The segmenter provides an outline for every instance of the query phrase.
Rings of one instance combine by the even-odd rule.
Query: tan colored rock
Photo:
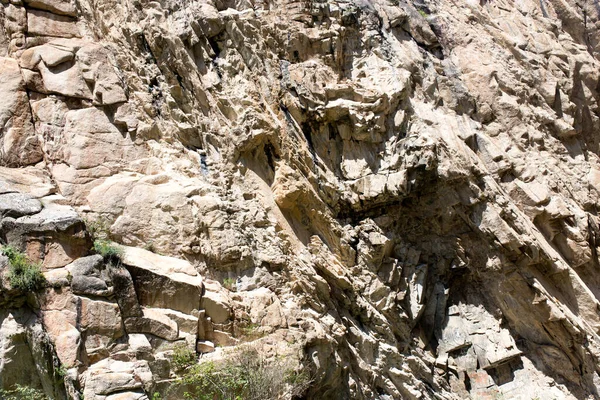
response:
[[[72,0],[26,0],[25,3],[33,8],[50,11],[55,14],[58,14],[72,16],[76,16],[77,12],[76,8]]]
[[[210,353],[215,351],[215,346],[212,342],[208,341],[198,341],[197,346],[196,348],[198,352],[203,353]]]
[[[36,362],[32,353],[34,343],[28,343],[28,325],[25,319],[26,315],[16,310],[9,312],[3,310],[0,314],[0,334],[2,338],[2,345],[0,348],[0,371],[2,378],[0,381],[2,385],[11,386],[15,384],[27,385],[31,387],[41,388],[41,377],[35,366]],[[39,360],[39,362],[44,362],[47,360]]]
[[[144,334],[138,334],[132,333],[128,335],[128,342],[131,349],[137,353],[151,353],[152,348],[147,338]]]
[[[164,339],[172,341],[178,339],[178,327],[176,322],[171,319],[160,309],[144,308],[142,317],[129,317],[124,320],[125,328],[128,333],[148,333]]]
[[[45,91],[64,95],[70,97],[92,99],[92,94],[83,78],[79,64],[60,64],[60,66],[52,67],[47,66],[44,62],[40,62],[37,66],[40,72],[42,78]]]
[[[189,235],[195,228],[194,216],[195,212],[193,205],[187,195],[200,188],[183,186],[168,175],[164,174],[155,176],[149,176],[140,180],[132,189],[124,191],[119,197],[121,201],[119,208],[125,207],[124,211],[116,220],[112,227],[115,237],[125,244],[140,247],[144,247],[150,244],[156,251],[169,254],[185,249],[188,253],[193,251],[183,246],[188,243]],[[177,232],[181,235],[176,239],[165,239],[171,236],[173,232]],[[105,208],[100,204],[90,204],[94,210]],[[110,189],[115,191],[125,188],[114,185]],[[127,184],[128,177],[122,177],[123,185]]]
[[[93,99],[97,104],[108,105],[126,102],[127,97],[122,87],[122,79],[117,75],[116,68],[110,60],[108,51],[103,46],[90,44],[83,47],[77,52],[77,58],[82,70],[83,76],[86,81],[94,81]]]
[[[203,288],[202,279],[190,263],[184,260],[159,255],[143,249],[123,246],[123,254],[122,261],[130,272],[133,279],[139,301],[144,306],[173,309],[185,313],[189,313],[200,308],[200,300],[202,296]],[[158,286],[161,290],[157,291]]]
[[[69,368],[77,365],[80,358],[81,335],[77,327],[77,317],[74,312],[54,310],[50,310],[43,313],[43,320],[44,326],[53,341],[57,355],[63,365]]]
[[[118,305],[113,302],[98,300],[92,300],[85,297],[81,297],[81,314],[78,322],[78,326],[85,330],[90,334],[97,333],[115,339],[124,335],[122,324],[122,320]]]
[[[133,390],[141,388],[141,383],[135,379],[135,378],[132,374],[117,372],[95,373],[95,371],[90,373],[84,394],[87,397],[94,399],[98,398],[98,395],[107,395],[116,392],[120,392],[126,390]]]
[[[148,400],[148,396],[146,394],[138,392],[122,392],[124,393],[120,393],[112,394],[106,397],[106,400]]]
[[[192,315],[187,314],[173,310],[168,309],[164,309],[164,314],[171,319],[177,323],[178,328],[180,335],[183,333],[191,335],[195,337],[198,335],[198,318]]]
[[[215,343],[222,346],[233,346],[239,343],[239,340],[235,338],[230,334],[226,332],[218,330],[214,330],[211,335],[211,340]]]
[[[597,277],[600,191],[599,92],[600,13],[591,2],[568,0],[380,2],[341,1],[313,2],[150,2],[140,9],[134,2],[45,0],[4,0],[0,12],[0,93],[6,100],[0,107],[0,143],[12,166],[30,165],[27,169],[0,168],[0,196],[12,214],[0,216],[0,237],[43,263],[52,285],[26,301],[58,322],[45,327],[60,357],[73,365],[65,381],[73,398],[80,386],[88,399],[144,398],[173,384],[167,356],[181,342],[216,363],[241,348],[233,337],[246,323],[261,324],[252,343],[267,360],[290,358],[298,371],[311,371],[311,384],[299,397],[354,399],[495,398],[593,398],[600,390],[597,371],[600,285]],[[124,267],[66,275],[64,265],[89,255],[90,241],[69,203],[82,215],[107,218],[111,240],[173,257],[126,250]],[[1,349],[0,367],[25,365],[26,379],[52,363],[32,346],[35,329],[8,321],[2,328],[9,345]],[[0,304],[18,309],[24,301],[0,290]],[[10,367],[1,370],[0,385],[22,378]],[[130,337],[114,340],[119,314],[122,319]],[[206,281],[206,296],[197,270],[227,285]],[[16,363],[13,349],[30,349],[21,353],[28,362]],[[214,351],[213,340],[233,348]]]
[[[201,306],[206,312],[206,315],[211,318],[213,322],[218,324],[226,322],[231,317],[231,312],[229,304],[229,300],[224,295],[217,292],[212,291],[208,288],[202,299]]]
[[[18,64],[15,59],[0,57],[0,97],[5,99],[0,106],[0,165],[27,165],[36,163],[42,159],[42,155],[39,140],[31,122],[31,113],[28,105],[27,94],[24,89],[24,84]]]
[[[23,68],[32,70],[37,68],[39,64],[42,60],[47,67],[54,67],[60,64],[73,60],[75,56],[74,51],[51,45],[45,45],[33,47],[26,50],[22,53],[19,62],[20,66]]]
[[[67,113],[65,118],[64,139],[67,147],[64,154],[65,159],[72,166],[78,169],[87,169],[100,166],[110,167],[120,165],[123,160],[141,153],[129,139],[123,137],[119,131],[110,121],[107,116],[102,110],[95,108],[87,108],[78,110],[72,110]],[[112,143],[111,147],[105,144]]]
[[[76,20],[69,17],[60,16],[49,12],[36,10],[31,10],[28,12],[27,25],[27,29],[29,34],[37,36],[45,36],[71,38],[72,37],[80,37],[79,31],[76,25]]]
[[[56,189],[50,178],[46,172],[34,167],[29,167],[16,169],[12,168],[0,167],[0,192],[4,193],[19,192],[28,194],[36,198],[40,198],[54,193]]]

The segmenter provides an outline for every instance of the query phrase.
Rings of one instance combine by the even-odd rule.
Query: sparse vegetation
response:
[[[155,253],[157,253],[156,248],[153,241],[148,241],[144,246],[143,248],[148,251]]]
[[[197,359],[195,352],[184,345],[180,345],[175,347],[172,360],[174,365],[175,369],[179,371],[184,370],[195,363],[196,363]]]
[[[55,369],[55,371],[56,375],[60,378],[62,379],[63,378],[67,375],[67,368],[62,364]]]
[[[184,393],[184,398],[192,400],[267,400],[291,397],[302,394],[308,387],[310,380],[308,374],[302,372],[298,373],[292,368],[289,361],[279,360],[268,362],[262,359],[256,349],[247,347],[238,355],[219,363],[210,361],[191,367],[178,384],[190,389]]]
[[[101,239],[108,240],[109,236],[110,228],[110,224],[106,218],[101,217],[94,220],[85,219],[84,221],[86,226],[87,231],[88,231],[94,240]]]
[[[252,323],[250,323],[244,326],[240,326],[239,329],[241,338],[247,340],[254,340],[264,336],[264,333],[259,330],[260,329],[260,325]]]
[[[86,228],[92,237],[93,241],[93,248],[96,253],[101,255],[106,262],[113,262],[119,265],[123,251],[117,245],[110,241],[110,223],[104,218],[101,217],[95,220],[85,220]]]
[[[235,291],[236,289],[236,279],[230,278],[225,278],[223,281],[223,287],[231,291]]]
[[[46,280],[39,265],[35,263],[30,262],[25,254],[19,251],[15,248],[8,245],[0,247],[0,251],[9,259],[9,270],[7,276],[7,278],[12,288],[18,289],[25,292],[28,291],[36,291],[42,288],[46,282]]]
[[[122,249],[112,242],[108,240],[102,239],[95,239],[94,242],[94,251],[99,254],[103,257],[105,261],[110,262],[110,261],[119,263],[121,259],[123,253]]]
[[[11,390],[0,390],[0,399],[5,400],[48,400],[48,397],[40,390],[16,384]]]

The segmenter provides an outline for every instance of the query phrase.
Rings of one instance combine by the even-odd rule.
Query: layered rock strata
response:
[[[598,253],[600,176],[599,9],[594,1],[550,0],[292,1],[0,0],[0,242],[16,247],[41,264],[49,285],[38,293],[18,293],[7,282],[8,259],[0,258],[4,278],[0,301],[0,388],[20,384],[39,388],[52,398],[143,399],[157,392],[166,397],[177,376],[172,366],[172,352],[180,344],[203,354],[202,359],[224,357],[241,343],[253,339],[266,359],[286,354],[312,373],[306,399],[535,398],[599,398],[600,282]],[[106,222],[108,236],[123,251],[120,264],[93,253],[91,235],[83,220]],[[247,326],[258,326],[260,339],[244,337]]]

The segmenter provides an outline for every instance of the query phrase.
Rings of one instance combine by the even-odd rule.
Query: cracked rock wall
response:
[[[176,376],[170,358],[175,346],[186,345],[206,359],[222,357],[251,339],[266,358],[284,355],[310,371],[314,381],[303,396],[308,399],[600,398],[600,276],[598,203],[600,199],[600,4],[595,0],[417,0],[234,0],[0,0],[0,241],[17,247],[42,264],[49,286],[37,293],[17,293],[3,279],[0,301],[0,387],[21,383],[42,389],[52,398],[143,399],[157,392],[167,396]],[[124,252],[119,266],[94,254],[87,221],[101,221]],[[259,338],[243,335],[248,326],[259,327]],[[4,276],[9,262],[0,256]]]

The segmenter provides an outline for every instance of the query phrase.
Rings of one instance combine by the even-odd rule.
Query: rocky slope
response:
[[[267,360],[285,356],[312,373],[306,399],[600,398],[600,279],[598,202],[600,195],[600,5],[594,0],[418,0],[256,1],[244,0],[0,0],[0,241],[23,251],[42,266],[48,285],[36,293],[16,291],[7,280],[8,258],[0,256],[4,278],[0,299],[0,388],[29,385],[56,399],[145,399],[158,392],[165,398],[182,398],[168,388],[178,379],[172,364],[173,348],[183,345],[198,352],[201,361],[226,357],[250,339]],[[100,226],[122,250],[119,263],[93,252],[93,227]],[[248,326],[260,332],[249,339]]]

